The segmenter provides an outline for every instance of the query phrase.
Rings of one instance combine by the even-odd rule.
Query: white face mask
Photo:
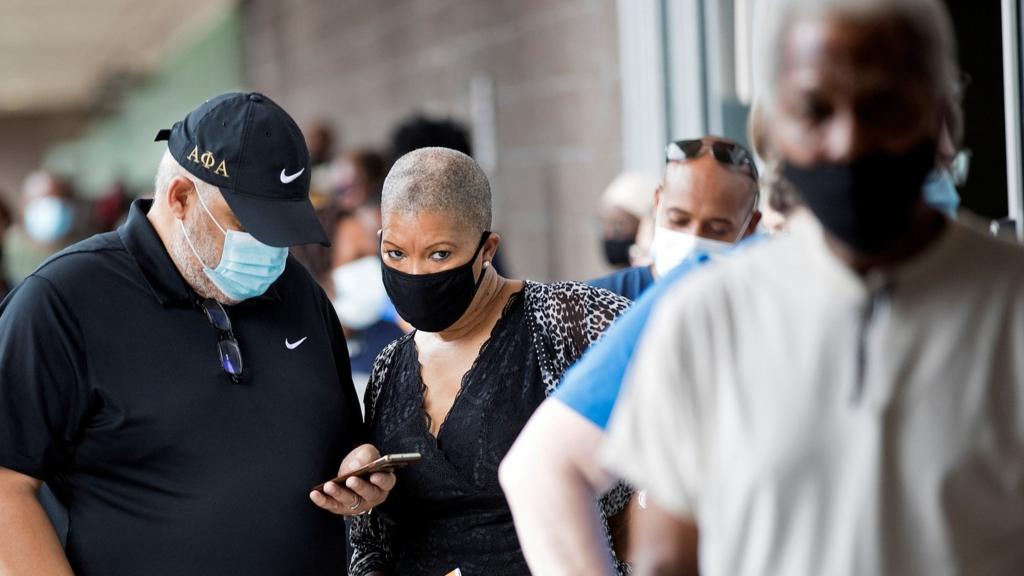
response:
[[[656,226],[650,251],[657,274],[662,277],[685,260],[698,254],[705,254],[711,257],[716,257],[729,250],[734,246],[730,243],[703,238],[689,233],[671,230],[660,226]]]
[[[674,268],[689,258],[703,254],[713,259],[729,251],[743,236],[753,216],[753,209],[748,215],[740,228],[740,233],[733,243],[704,238],[693,234],[668,229],[656,222],[655,231],[650,250],[655,270],[659,277],[663,277]]]
[[[382,280],[381,261],[377,256],[370,255],[337,267],[331,273],[335,293],[333,304],[342,325],[350,329],[359,330],[367,328],[375,323],[382,317],[388,302],[388,297]]]

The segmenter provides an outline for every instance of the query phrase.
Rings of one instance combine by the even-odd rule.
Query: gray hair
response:
[[[945,108],[946,119],[955,138],[959,136],[961,119],[959,109],[959,70],[957,65],[956,40],[948,13],[939,0],[775,0],[768,19],[768,27],[759,51],[763,60],[759,66],[760,94],[771,114],[775,110],[775,91],[781,70],[781,63],[786,35],[799,18],[829,15],[846,16],[859,19],[890,18],[904,25],[908,31],[909,52],[921,58],[924,75],[931,84],[930,91]]]
[[[158,167],[154,183],[154,198],[161,199],[167,192],[172,180],[176,178],[184,178],[193,182],[204,201],[208,202],[213,198],[220,195],[219,188],[204,181],[191,174],[174,159],[168,149],[162,157]]]
[[[399,158],[389,172],[383,186],[381,206],[383,216],[393,213],[410,214],[429,212],[451,215],[462,225],[470,227],[477,235],[491,228],[492,215],[490,186],[486,176],[477,163],[468,155],[451,149],[439,147],[429,147],[415,150]]]

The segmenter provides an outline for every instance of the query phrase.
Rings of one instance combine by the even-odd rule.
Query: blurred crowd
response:
[[[121,183],[116,183],[100,198],[90,202],[77,195],[72,181],[56,174],[40,170],[30,174],[25,180],[15,206],[9,205],[4,194],[0,194],[0,295],[4,295],[17,283],[29,275],[48,257],[59,250],[93,234],[113,230],[122,223],[132,198]]]

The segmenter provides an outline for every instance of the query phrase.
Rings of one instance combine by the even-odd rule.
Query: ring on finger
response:
[[[357,496],[357,498],[355,502],[348,508],[353,511],[357,509],[361,506],[363,502],[362,498]]]

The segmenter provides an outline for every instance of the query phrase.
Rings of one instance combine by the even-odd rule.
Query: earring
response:
[[[486,268],[489,267],[491,263],[490,261],[484,261],[483,265],[485,269]]]

